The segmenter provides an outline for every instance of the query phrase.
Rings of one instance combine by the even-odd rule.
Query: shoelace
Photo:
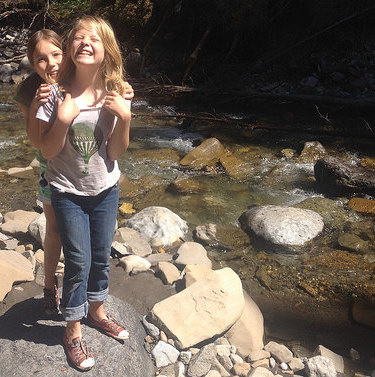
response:
[[[76,360],[80,361],[82,358],[82,356],[85,360],[88,356],[89,357],[87,348],[86,343],[84,340],[73,340],[72,347],[73,355]]]

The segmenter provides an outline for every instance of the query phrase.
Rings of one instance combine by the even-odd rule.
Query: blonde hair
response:
[[[48,29],[41,29],[33,34],[30,38],[28,42],[27,49],[27,56],[29,61],[32,66],[34,66],[34,53],[37,45],[41,40],[45,40],[50,42],[62,51],[63,51],[62,43],[62,39],[61,38],[57,33],[52,30]]]
[[[58,75],[58,83],[62,86],[69,85],[75,73],[75,67],[70,53],[72,44],[76,33],[81,29],[94,29],[101,39],[104,49],[104,59],[99,72],[103,81],[105,89],[108,91],[114,90],[123,96],[124,90],[123,66],[121,52],[112,27],[102,18],[93,16],[84,16],[77,20],[67,37],[66,56],[60,68]]]

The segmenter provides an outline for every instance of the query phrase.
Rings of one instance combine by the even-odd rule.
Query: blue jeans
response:
[[[65,268],[63,282],[63,290],[60,308],[65,321],[77,321],[88,314],[88,302],[104,301],[108,297],[110,258],[111,246],[114,235],[117,216],[119,193],[119,187],[117,183],[116,185],[95,196],[81,196],[60,192],[57,188],[51,187],[52,192],[51,201],[53,206],[62,243],[65,260]]]

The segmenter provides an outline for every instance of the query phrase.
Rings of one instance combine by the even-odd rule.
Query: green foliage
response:
[[[62,23],[66,24],[70,24],[72,20],[85,14],[89,13],[93,10],[93,6],[92,1],[88,0],[52,0],[50,4],[50,12],[56,19]]]
[[[120,25],[124,28],[130,30],[134,33],[135,31],[139,31],[143,29],[149,20],[151,16],[153,7],[151,1],[147,0],[116,0],[114,7],[114,13],[115,17],[114,20],[116,24]]]

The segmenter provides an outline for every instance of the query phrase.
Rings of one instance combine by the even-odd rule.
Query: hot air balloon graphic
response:
[[[95,133],[92,126],[90,126],[90,123],[77,123],[70,127],[69,132],[69,138],[70,142],[79,155],[84,159],[85,167],[82,172],[84,174],[89,174],[88,164],[91,157],[94,153],[98,151],[103,140],[103,133],[99,127],[95,127]]]

